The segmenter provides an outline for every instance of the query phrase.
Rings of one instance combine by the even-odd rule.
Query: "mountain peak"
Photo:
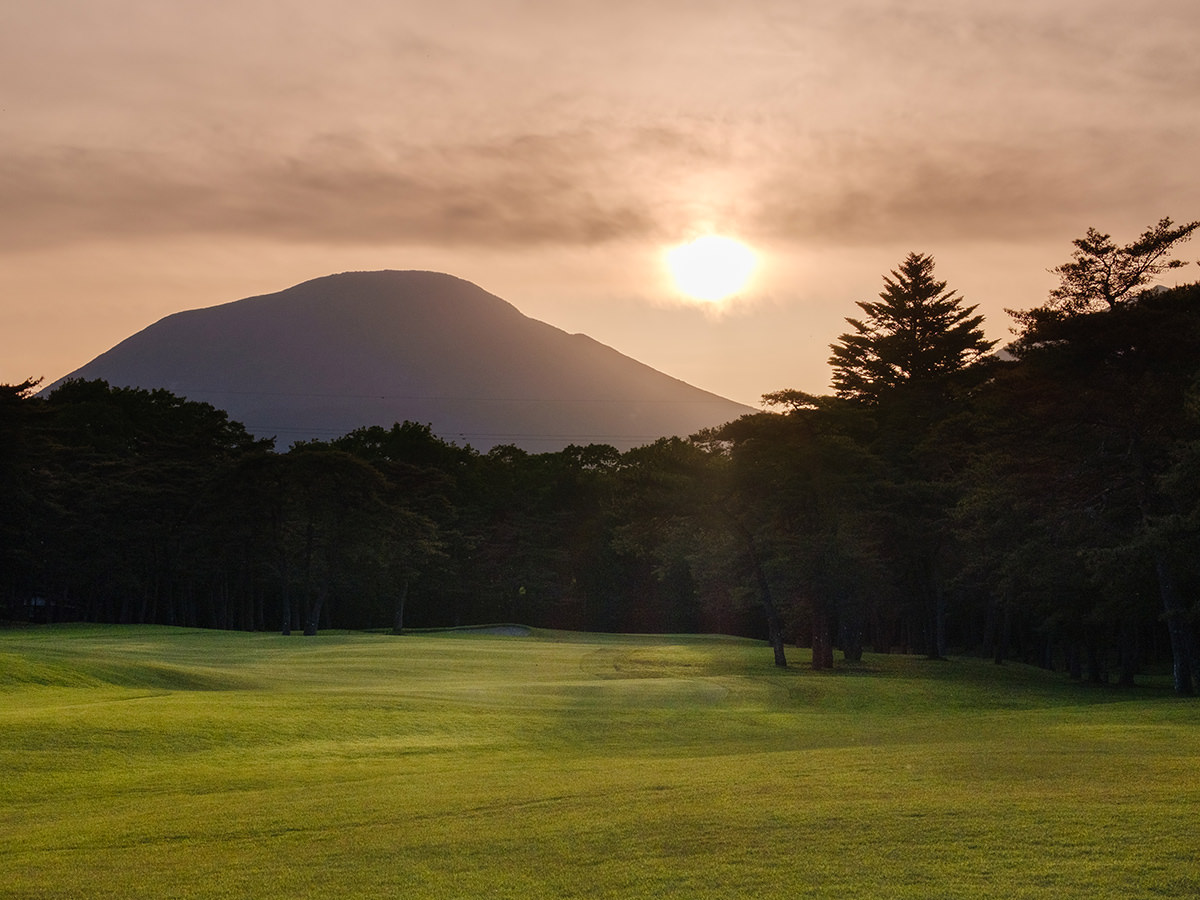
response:
[[[656,371],[584,335],[573,335],[522,314],[515,306],[464,279],[437,272],[384,270],[331,274],[273,293],[167,316],[71,373],[67,378],[102,378],[115,386],[159,388],[222,408],[258,436],[275,437],[282,447],[301,439],[330,439],[362,426],[410,420],[430,425],[438,436],[484,450],[498,444],[514,444],[535,452],[560,449],[568,444],[609,443],[622,449],[722,423],[752,410]]]

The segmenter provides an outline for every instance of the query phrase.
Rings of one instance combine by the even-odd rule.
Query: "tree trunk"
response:
[[[763,602],[767,617],[768,624],[769,640],[773,650],[775,666],[783,668],[788,667],[784,647],[783,629],[780,618],[768,591],[763,596]],[[765,584],[760,587],[765,590]]]
[[[840,641],[844,659],[849,662],[861,662],[864,649],[864,638],[862,625],[856,622],[842,622],[840,629]]]
[[[892,645],[892,629],[890,623],[885,623],[881,612],[876,603],[872,612],[873,628],[873,646],[874,652],[882,654],[890,653]]]
[[[997,665],[1002,665],[1008,654],[1011,634],[1011,605],[1006,597],[1001,604],[1002,605],[998,633],[995,640],[993,661]]]
[[[397,598],[394,612],[393,633],[398,635],[403,633],[404,629],[404,613],[406,600],[409,587],[409,579],[406,578],[402,585]]]
[[[929,659],[940,660],[945,658],[946,646],[946,628],[945,624],[946,610],[946,601],[944,592],[930,575],[930,584],[927,585],[929,618],[928,625],[928,642],[927,655]]]
[[[319,621],[328,590],[326,585],[322,585],[311,601],[308,608],[304,631],[304,636],[314,636],[318,633]]]
[[[281,620],[282,618],[281,632],[283,636],[289,636],[291,632],[292,612],[290,589],[286,582],[282,585],[281,606]]]
[[[1072,680],[1081,681],[1083,677],[1083,673],[1081,659],[1080,646],[1078,640],[1073,640],[1067,647],[1068,668],[1069,676]]]
[[[1088,681],[1093,684],[1108,683],[1108,672],[1103,660],[1103,654],[1100,648],[1098,638],[1094,634],[1087,636],[1086,643]]]
[[[1152,553],[1173,656],[1173,677],[1175,694],[1182,696],[1194,696],[1197,659],[1194,633],[1188,617],[1188,611],[1181,599],[1169,564],[1162,549],[1157,546]],[[1131,456],[1134,466],[1134,482],[1143,523],[1148,524],[1152,517],[1148,470],[1143,459],[1139,442],[1135,434],[1130,443]]]
[[[781,618],[772,596],[768,581],[760,563],[752,534],[734,515],[730,514],[729,519],[744,541],[753,570],[761,601],[767,620],[769,641],[773,649],[775,667],[787,668],[787,663],[784,648],[784,638]]]
[[[1139,652],[1138,645],[1138,630],[1136,622],[1126,618],[1122,624],[1120,634],[1120,666],[1119,685],[1126,687],[1131,687],[1135,685],[1135,677],[1138,667]]]
[[[814,606],[812,613],[812,668],[817,670],[833,668],[833,650],[830,617],[827,611],[819,606]]]
[[[1155,550],[1155,565],[1161,598],[1173,656],[1173,675],[1175,694],[1182,696],[1191,696],[1195,695],[1196,659],[1194,636],[1186,607],[1179,596],[1171,570],[1161,550]]]
[[[1046,633],[1041,652],[1039,666],[1048,671],[1055,671],[1054,648],[1054,638],[1052,633]]]

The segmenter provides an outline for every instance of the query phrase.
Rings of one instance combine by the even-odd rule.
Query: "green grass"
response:
[[[798,898],[1124,898],[1200,896],[1200,705],[1158,692],[1088,688],[1024,666],[880,656],[835,673],[775,669],[763,644],[720,638],[651,638],[538,633],[525,639],[475,633],[405,636],[333,633],[311,638],[146,628],[57,627],[0,632],[0,898]]]

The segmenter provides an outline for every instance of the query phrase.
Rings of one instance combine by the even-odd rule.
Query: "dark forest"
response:
[[[785,389],[764,397],[768,409],[685,439],[668,438],[622,453],[604,444],[536,454],[505,445],[484,453],[440,440],[427,423],[364,427],[336,439],[276,449],[215,408],[168,393],[74,380],[39,398],[34,381],[0,387],[0,617],[11,621],[145,623],[316,634],[320,629],[410,629],[502,622],[608,632],[721,632],[768,638],[781,666],[789,645],[811,646],[816,668],[873,652],[971,653],[1035,663],[1086,680],[1132,684],[1143,672],[1171,673],[1178,694],[1200,690],[1197,626],[1200,561],[1200,284],[1149,289],[1154,275],[1179,263],[1166,256],[1197,227],[1163,221],[1125,248],[1092,230],[1058,272],[1062,282],[1043,305],[1014,313],[1014,341],[1001,353],[983,337],[982,318],[933,275],[933,258],[913,253],[884,280],[884,289],[832,346],[833,393],[822,397]]]

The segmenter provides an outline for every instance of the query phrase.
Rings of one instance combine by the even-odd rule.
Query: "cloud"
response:
[[[1200,190],[1189,181],[1188,141],[1174,140],[1170,130],[1127,133],[1117,128],[1025,132],[1002,142],[952,129],[923,133],[919,127],[804,134],[779,132],[757,144],[739,139],[737,129],[706,120],[680,120],[669,126],[606,130],[599,125],[551,134],[517,134],[484,141],[426,146],[393,144],[355,133],[324,133],[289,154],[246,148],[181,151],[65,148],[0,156],[0,190],[7,214],[0,223],[0,239],[8,249],[62,246],[99,239],[150,239],[161,236],[248,237],[294,243],[412,244],[501,248],[601,245],[622,240],[671,241],[702,215],[737,226],[747,238],[792,242],[853,244],[954,239],[1027,240],[1106,221],[1128,209],[1150,222],[1165,214],[1187,219],[1200,204]]]
[[[890,241],[969,240],[1030,241],[1132,214],[1151,221],[1162,215],[1188,216],[1200,203],[1200,192],[1187,176],[1186,148],[1171,139],[1170,132],[1142,134],[1087,129],[1055,133],[1029,133],[1004,143],[974,139],[967,135],[944,136],[922,141],[915,134],[848,135],[820,140],[766,176],[755,193],[761,200],[752,216],[753,230],[759,237],[826,243],[865,244]]]
[[[843,4],[763,0],[736,8],[717,3],[466,2],[367,3],[365,16],[334,18],[315,5],[281,22],[273,6],[256,0],[248,6],[221,2],[182,19],[137,3],[133,19],[94,12],[58,27],[30,4],[14,22],[25,27],[0,69],[17,87],[0,122],[0,239],[7,250],[159,236],[252,237],[292,243],[411,243],[504,248],[601,245],[620,240],[673,240],[702,220],[743,226],[748,237],[845,243],[952,237],[1028,239],[1131,210],[1140,219],[1195,216],[1200,196],[1192,178],[1200,65],[1189,44],[1199,17],[1193,0],[1157,0],[1149,10],[1111,0],[1025,0],[976,10],[955,0],[850,0]]]
[[[525,244],[591,244],[654,233],[654,220],[634,185],[624,185],[609,157],[617,151],[595,136],[577,133],[556,135],[520,135],[489,143],[457,146],[384,148],[351,136],[326,136],[297,153],[277,158],[259,153],[190,160],[163,152],[65,148],[43,153],[8,154],[0,163],[0,191],[7,207],[0,233],[6,246],[53,246],[100,237],[146,237],[187,234],[250,235],[288,241],[359,242],[423,242],[499,246]]]

